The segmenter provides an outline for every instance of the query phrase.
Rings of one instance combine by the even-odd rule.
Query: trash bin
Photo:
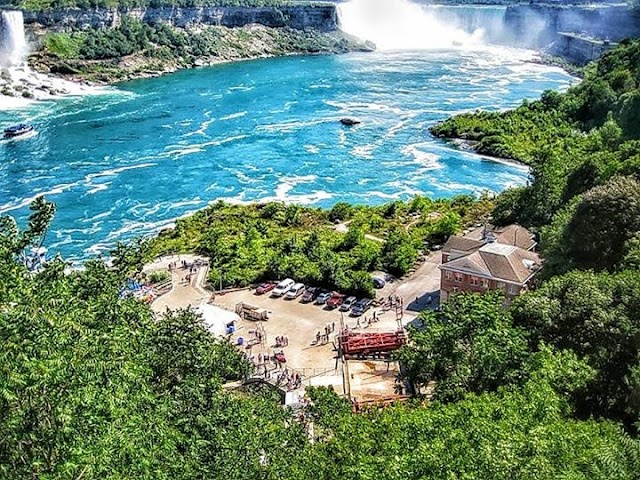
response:
[[[238,337],[237,341],[237,345],[243,345],[244,343],[244,338],[242,337]]]

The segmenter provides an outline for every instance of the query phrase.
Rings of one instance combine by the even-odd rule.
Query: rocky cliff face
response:
[[[333,32],[339,29],[336,5],[327,3],[291,6],[250,8],[238,7],[165,8],[128,9],[124,10],[110,9],[57,9],[42,12],[24,11],[24,23],[30,30],[43,28],[49,31],[65,31],[76,29],[114,27],[118,25],[122,16],[129,16],[150,24],[163,22],[181,28],[203,25],[221,26],[233,28],[256,24],[274,28],[286,27],[298,30],[312,29],[323,32]]]
[[[575,33],[585,37],[592,37],[603,40],[618,41],[627,38],[640,36],[640,13],[629,9],[625,6],[583,7],[572,7],[528,4],[508,7],[504,17],[505,26],[509,29],[516,44],[532,48],[544,47],[557,41],[560,33]]]

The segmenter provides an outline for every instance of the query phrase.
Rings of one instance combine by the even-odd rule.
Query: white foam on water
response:
[[[220,121],[224,121],[233,119],[238,118],[244,117],[249,112],[245,111],[241,111],[243,112],[239,112],[225,116],[219,118]]]
[[[326,119],[321,119],[305,121],[295,121],[284,123],[262,125],[256,126],[256,131],[261,131],[271,133],[289,133],[304,128],[325,123],[330,123],[339,121],[339,118],[324,118]]]
[[[3,214],[7,212],[25,207],[29,205],[40,196],[52,196],[68,190],[80,184],[80,182],[72,182],[74,183],[59,184],[48,190],[38,192],[33,195],[16,202],[8,202],[0,206],[0,214]]]
[[[143,168],[152,167],[158,164],[155,163],[144,163],[142,164],[132,165],[114,168],[105,170],[100,172],[85,175],[85,180],[89,185],[92,180],[97,178],[114,176],[120,173],[125,171]]]
[[[110,185],[113,183],[111,182],[105,182],[107,183],[97,184],[92,186],[94,187],[87,191],[87,194],[94,194],[99,192],[108,190]]]
[[[320,153],[320,149],[317,145],[313,145],[307,144],[308,145],[304,145],[304,149],[309,153],[313,154],[317,154]]]
[[[415,163],[416,163],[428,169],[437,169],[442,168],[445,166],[438,162],[439,156],[433,153],[421,151],[419,147],[430,146],[433,144],[422,142],[424,143],[409,144],[402,148],[401,152],[406,155],[413,156]]]

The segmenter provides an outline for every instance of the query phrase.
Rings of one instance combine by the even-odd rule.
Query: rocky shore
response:
[[[32,55],[29,62],[33,69],[41,73],[54,75],[71,80],[104,85],[133,79],[153,77],[181,69],[208,66],[229,62],[289,55],[339,54],[353,51],[375,51],[375,46],[368,42],[364,42],[341,31],[321,32],[313,30],[305,31],[288,28],[276,28],[259,25],[250,25],[245,27],[233,28],[208,26],[198,28],[200,34],[204,30],[216,37],[216,48],[205,54],[178,53],[166,56],[162,50],[154,47],[125,56],[101,59],[63,58],[45,48]],[[188,36],[192,29],[186,29]]]
[[[7,96],[23,99],[44,99],[81,92],[97,85],[108,85],[123,81],[156,76],[186,68],[203,67],[227,62],[290,55],[338,54],[353,51],[374,51],[376,46],[340,31],[335,4],[319,3],[286,7],[242,8],[179,8],[115,9],[61,9],[37,12],[23,11],[26,34],[32,47],[27,66],[0,70],[0,103]]]

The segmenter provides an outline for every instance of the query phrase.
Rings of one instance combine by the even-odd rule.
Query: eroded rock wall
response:
[[[56,9],[42,12],[24,11],[25,26],[32,29],[43,28],[50,31],[66,31],[78,29],[113,27],[118,25],[122,16],[129,16],[151,24],[163,22],[178,27],[188,27],[200,25],[212,25],[232,28],[255,24],[276,28],[288,27],[299,30],[312,29],[323,32],[330,32],[338,30],[338,17],[336,5],[327,3],[273,7],[210,7],[188,8],[153,8],[120,10],[114,9]]]

